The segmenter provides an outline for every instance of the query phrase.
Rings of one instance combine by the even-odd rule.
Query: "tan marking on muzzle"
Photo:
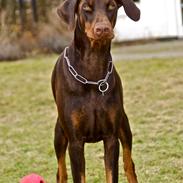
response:
[[[87,35],[90,39],[97,40],[107,40],[105,39],[111,40],[114,36],[113,28],[111,23],[108,19],[104,13],[100,12],[99,11],[96,15],[96,16],[94,20],[91,24],[87,22],[85,24],[85,31]]]

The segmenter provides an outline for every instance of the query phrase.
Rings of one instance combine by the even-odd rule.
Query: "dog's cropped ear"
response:
[[[130,18],[135,21],[138,21],[140,18],[140,10],[135,4],[133,1],[134,0],[117,0],[117,2],[120,8],[120,6],[123,6],[125,11],[125,12],[129,18]]]
[[[59,16],[63,19],[66,24],[68,24],[70,30],[73,30],[75,26],[75,14],[77,2],[77,0],[64,0],[64,2],[57,8],[57,12]]]

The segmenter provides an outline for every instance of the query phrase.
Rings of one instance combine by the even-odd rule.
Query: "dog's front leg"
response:
[[[118,167],[119,151],[119,145],[118,138],[114,137],[112,137],[104,140],[104,146],[105,154],[104,158],[105,162],[106,178],[107,183],[118,183]]]
[[[60,124],[62,123],[60,121],[58,117],[57,122],[55,128],[55,136],[54,141],[55,151],[57,156],[58,164],[57,179],[57,183],[67,183],[67,173],[66,166],[65,157],[68,141]]]
[[[119,131],[119,137],[123,147],[123,154],[124,168],[128,181],[128,183],[138,183],[137,178],[135,171],[135,166],[132,159],[131,155],[132,145],[132,135],[129,124],[128,119],[125,113],[126,112],[124,112]]]
[[[79,141],[73,141],[75,142],[70,142],[69,145],[69,153],[71,164],[73,180],[74,183],[85,183],[85,166],[84,149],[84,143]]]

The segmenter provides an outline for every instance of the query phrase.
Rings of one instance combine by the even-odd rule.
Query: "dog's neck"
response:
[[[111,41],[99,42],[101,41],[95,42],[91,42],[88,37],[87,37],[85,32],[83,32],[78,24],[77,23],[74,35],[74,39],[71,47],[72,53],[74,56],[75,63],[73,63],[80,71],[87,79],[94,80],[98,80],[105,76],[106,72],[107,72],[108,64],[109,61],[112,60],[110,52],[111,45]]]

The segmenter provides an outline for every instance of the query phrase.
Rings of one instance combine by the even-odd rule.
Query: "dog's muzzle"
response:
[[[114,36],[113,30],[111,26],[109,24],[103,23],[96,23],[94,27],[94,30],[93,30],[95,38],[98,40],[101,39],[112,39]]]

